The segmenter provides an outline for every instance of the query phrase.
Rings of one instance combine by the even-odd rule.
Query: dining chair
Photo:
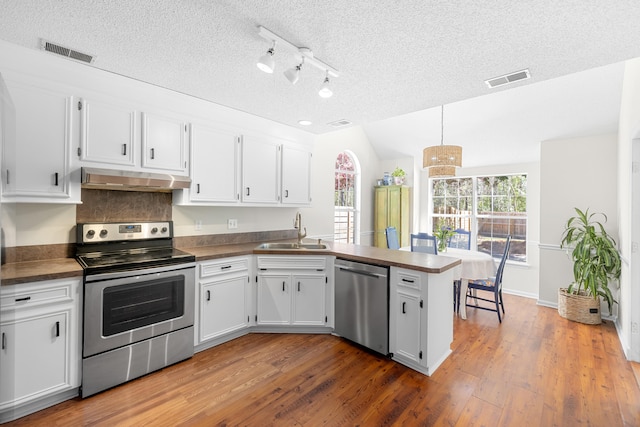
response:
[[[428,253],[436,255],[438,254],[437,249],[437,244],[436,237],[430,235],[426,233],[419,233],[415,234],[411,234],[411,252],[419,252]]]
[[[457,248],[461,249],[470,250],[471,238],[471,232],[461,228],[454,230],[456,234],[449,238],[448,243],[447,241],[447,246],[451,248]]]
[[[387,227],[385,230],[386,237],[387,243],[387,247],[390,249],[396,249],[396,250],[400,248],[398,238],[397,231],[395,227]]]
[[[504,251],[499,265],[495,277],[469,281],[467,293],[465,301],[466,307],[468,307],[497,312],[499,321],[501,324],[502,318],[500,311],[501,308],[503,314],[505,313],[502,295],[502,281],[504,268],[508,257],[508,253],[510,248],[511,236],[509,235],[506,240]],[[486,298],[478,297],[476,291],[485,291],[493,294],[492,298]],[[478,300],[495,304],[495,308],[477,305]],[[468,304],[468,298],[475,298],[475,304]]]

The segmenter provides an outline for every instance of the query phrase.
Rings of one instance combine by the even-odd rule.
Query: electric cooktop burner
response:
[[[180,250],[173,248],[173,227],[170,221],[165,222],[77,224],[77,233],[76,258],[87,274],[149,268],[184,263],[195,262],[195,256]]]

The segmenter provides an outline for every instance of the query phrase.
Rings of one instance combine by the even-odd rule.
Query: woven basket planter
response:
[[[570,320],[586,324],[601,324],[600,299],[596,299],[590,295],[586,295],[582,290],[580,294],[573,294],[567,293],[567,289],[560,288],[558,292],[558,311],[560,316]]]

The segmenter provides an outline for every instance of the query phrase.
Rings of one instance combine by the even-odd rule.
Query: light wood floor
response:
[[[296,335],[252,334],[198,354],[189,360],[83,400],[77,398],[5,425],[52,426],[215,426],[220,425],[273,426],[381,426],[385,425],[518,426],[640,426],[640,392],[630,363],[625,360],[612,322],[597,326],[587,326],[563,320],[553,309],[536,306],[533,300],[505,295],[507,313],[501,326],[495,314],[478,310],[469,310],[469,321],[455,319],[453,353],[432,377],[427,377],[336,337],[327,335]]]

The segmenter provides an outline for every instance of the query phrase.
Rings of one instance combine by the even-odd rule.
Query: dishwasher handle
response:
[[[336,266],[340,271],[344,271],[352,273],[371,277],[380,278],[386,278],[386,276],[387,275],[374,273],[363,270],[355,269],[347,267],[341,266]]]

